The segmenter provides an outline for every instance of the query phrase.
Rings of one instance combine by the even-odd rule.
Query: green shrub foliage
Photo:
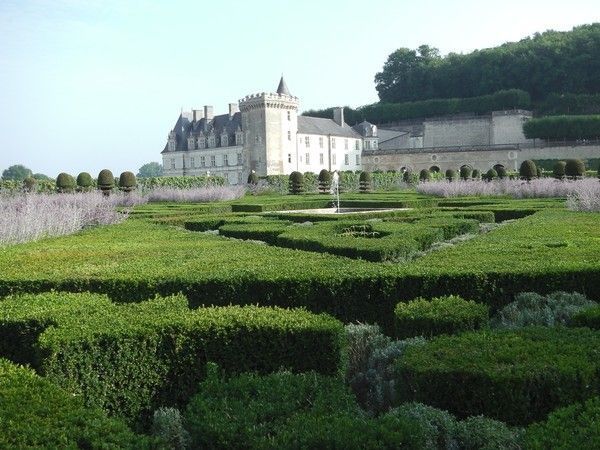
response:
[[[253,185],[257,185],[259,180],[257,174],[256,175],[255,171],[251,171],[249,175],[248,176],[247,183]]]
[[[176,406],[185,401],[202,378],[206,361],[217,361],[230,373],[253,370],[265,373],[286,367],[294,371],[317,370],[331,375],[341,371],[340,352],[344,336],[343,325],[326,315],[317,316],[302,310],[260,308],[256,306],[188,309],[187,300],[182,296],[159,298],[138,304],[114,305],[104,295],[49,293],[8,298],[0,303],[0,355],[21,363],[28,363],[50,380],[81,396],[87,405],[98,407],[132,421],[146,420],[147,415],[158,406]]]
[[[0,448],[8,449],[23,448],[87,448],[91,449],[112,448],[151,448],[151,442],[148,438],[136,435],[123,423],[117,419],[109,419],[98,408],[85,408],[80,397],[72,395],[48,380],[35,374],[33,370],[16,365],[0,358],[0,421],[2,428],[0,435]]]
[[[429,170],[427,169],[422,169],[419,174],[419,180],[422,181],[429,181],[431,177],[431,174]]]
[[[35,192],[37,187],[37,180],[32,177],[28,177],[23,180],[23,189],[27,192]]]
[[[93,180],[90,174],[86,172],[82,172],[78,174],[76,181],[77,185],[80,190],[87,190],[93,186]]]
[[[507,178],[507,171],[505,167],[500,165],[497,165],[495,169],[497,173],[499,179],[503,179]]]
[[[120,174],[119,181],[119,187],[122,191],[129,192],[135,188],[137,184],[137,181],[134,173],[129,171],[125,171]]]
[[[572,178],[576,178],[583,177],[586,169],[583,161],[579,159],[567,159],[565,167],[565,175]]]
[[[451,169],[447,169],[445,173],[445,176],[448,181],[453,181],[457,179],[457,174],[455,170]]]
[[[591,307],[582,310],[573,316],[571,325],[575,326],[584,327],[588,327],[592,329],[600,330],[600,305]]]
[[[481,174],[480,170],[476,169],[474,169],[472,173],[472,177],[473,179],[478,180],[481,178]]]
[[[422,336],[429,337],[441,334],[454,334],[462,331],[478,329],[487,326],[489,318],[488,307],[482,304],[465,300],[458,296],[449,296],[433,298],[430,300],[419,298],[409,302],[399,302],[395,309],[395,316],[397,324],[397,334],[401,337],[407,337]]]
[[[102,169],[99,174],[97,181],[98,188],[104,191],[109,191],[113,188],[115,183],[115,179],[111,171],[107,169]]]
[[[567,450],[575,449],[586,450],[594,450],[600,448],[600,397],[594,397],[583,403],[577,403],[557,410],[551,413],[545,422],[534,424],[528,427],[525,440],[525,448],[533,450],[544,450],[548,449]]]
[[[510,303],[499,311],[494,319],[494,326],[501,328],[520,328],[525,326],[534,325],[546,326],[569,325],[573,317],[581,311],[587,309],[596,305],[596,303],[589,300],[583,295],[576,293],[568,293],[560,291],[544,296],[534,293],[522,293],[517,295],[514,302]]]
[[[58,175],[56,181],[56,185],[58,192],[70,192],[74,189],[76,184],[74,178],[69,174],[63,172]]]
[[[538,138],[550,140],[565,140],[598,139],[600,136],[600,115],[587,115],[579,116],[573,115],[571,116],[551,116],[531,119],[524,123],[523,128],[525,136],[529,139]]]
[[[174,450],[183,450],[189,447],[190,437],[183,424],[183,418],[179,410],[175,408],[168,408],[162,407],[154,411],[151,430],[153,435],[158,437],[161,441],[167,443],[168,447]]]
[[[467,165],[460,167],[460,178],[466,181],[470,179],[472,175],[472,168],[469,166],[465,166]]]
[[[521,163],[520,167],[519,172],[520,177],[527,180],[530,180],[537,177],[537,169],[535,163],[531,160],[526,160]]]
[[[322,169],[318,176],[318,185],[319,193],[324,194],[329,194],[331,187],[332,174],[326,169]]]
[[[558,179],[562,179],[565,177],[566,173],[566,162],[564,161],[558,161],[554,164],[553,169],[553,176]]]
[[[420,401],[455,413],[463,417],[480,414],[515,425],[522,425],[543,419],[553,409],[597,395],[600,391],[600,359],[596,356],[600,343],[600,335],[596,332],[585,328],[543,327],[528,327],[517,331],[471,332],[455,336],[440,336],[418,348],[408,348],[396,366],[399,401]]]
[[[289,194],[301,194],[304,190],[304,176],[301,172],[295,171],[290,174],[289,179]]]
[[[485,175],[485,179],[488,181],[491,181],[497,178],[498,178],[498,174],[496,170],[492,168],[488,170]]]
[[[371,191],[372,187],[372,177],[370,172],[364,171],[360,173],[359,180],[360,185],[359,189],[361,193],[366,193]]]

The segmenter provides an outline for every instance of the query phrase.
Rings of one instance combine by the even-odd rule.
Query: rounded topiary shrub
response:
[[[430,300],[419,298],[409,302],[402,302],[396,305],[395,315],[397,335],[402,338],[421,336],[429,337],[442,334],[452,334],[469,330],[475,330],[487,326],[489,319],[488,307],[483,304],[465,300],[458,296],[447,296],[434,298]]]
[[[75,179],[69,174],[63,172],[58,175],[56,181],[56,185],[58,192],[71,192],[75,188],[76,184]]]
[[[565,175],[569,177],[576,178],[583,177],[586,169],[583,161],[579,159],[567,159],[565,167]]]
[[[411,183],[412,181],[412,174],[410,170],[405,170],[402,176],[403,181],[406,183]]]
[[[537,168],[535,164],[532,160],[527,160],[523,161],[520,167],[519,172],[520,177],[529,181],[537,176]]]
[[[559,407],[600,394],[600,359],[597,352],[600,347],[600,333],[586,328],[546,327],[527,327],[516,331],[509,330],[469,332],[456,336],[439,336],[417,348],[408,347],[396,366],[396,384],[398,388],[398,401],[419,401],[454,413],[462,417],[480,414],[515,425],[523,425],[544,419],[548,413]]]
[[[107,169],[102,169],[99,174],[97,181],[98,188],[103,191],[103,193],[107,194],[114,188],[115,179],[111,171]]]
[[[455,170],[451,169],[447,169],[445,172],[445,176],[448,181],[450,182],[454,181],[457,177],[457,174]]]
[[[37,184],[37,180],[32,177],[28,177],[23,180],[23,189],[27,192],[34,192],[36,189]]]
[[[481,177],[481,173],[478,169],[474,169],[472,173],[472,178],[475,180],[479,180]]]
[[[367,193],[371,191],[372,179],[371,173],[366,171],[364,171],[360,173],[359,180],[359,191],[362,193]]]
[[[77,177],[76,182],[79,189],[84,191],[88,190],[92,187],[93,183],[93,180],[90,174],[86,172],[81,172]]]
[[[503,166],[497,166],[495,169],[497,173],[497,175],[499,179],[503,179],[507,178],[507,171],[505,167]]]
[[[294,195],[303,193],[304,187],[304,177],[302,173],[297,171],[295,171],[290,174],[289,179],[289,190],[290,194],[294,194]]]
[[[535,450],[556,449],[600,449],[600,397],[594,397],[583,403],[578,403],[556,410],[549,415],[546,421],[529,426],[526,431],[524,448]]]
[[[465,181],[470,179],[472,174],[472,168],[468,166],[462,166],[460,169],[460,178]]]
[[[257,175],[254,171],[250,171],[252,172],[248,175],[247,183],[253,185],[257,185],[259,180]]]
[[[565,168],[566,170],[566,162],[564,161],[558,161],[554,164],[553,169],[553,176],[558,179],[562,179],[565,177],[566,173]]]
[[[488,170],[485,175],[485,179],[488,181],[491,181],[498,178],[498,175],[496,170],[492,168]]]
[[[541,167],[537,167],[536,170],[536,174],[537,178],[543,178],[543,174],[544,172],[542,168]]]
[[[136,188],[137,182],[135,175],[131,171],[122,172],[119,178],[119,188],[125,192],[129,192]]]
[[[427,169],[422,169],[419,174],[419,180],[422,181],[429,181],[431,177],[431,174],[429,170]]]
[[[327,194],[330,192],[331,186],[332,175],[331,174],[328,170],[324,169],[322,169],[319,174],[318,177],[318,185],[319,193],[323,194]]]

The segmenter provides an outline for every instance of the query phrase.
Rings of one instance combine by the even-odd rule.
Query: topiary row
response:
[[[19,363],[29,364],[50,381],[83,398],[86,405],[101,408],[109,413],[124,417],[133,423],[158,406],[180,405],[186,401],[204,375],[206,361],[215,361],[230,373],[248,371],[269,372],[285,367],[293,371],[316,370],[325,374],[335,374],[341,371],[341,352],[344,336],[343,324],[328,316],[312,314],[306,311],[254,307],[256,306],[189,309],[183,296],[156,299],[138,304],[113,305],[105,295],[48,293],[10,297],[0,302],[0,355]]]
[[[111,171],[107,169],[103,169],[98,175],[97,184],[98,188],[107,196],[116,184],[123,192],[131,192],[137,185],[137,181],[135,175],[128,171],[121,173],[117,183]],[[72,192],[76,189],[84,192],[88,191],[92,188],[94,183],[90,174],[86,172],[81,172],[75,180],[70,174],[62,172],[58,175],[56,181],[56,188],[59,193]]]

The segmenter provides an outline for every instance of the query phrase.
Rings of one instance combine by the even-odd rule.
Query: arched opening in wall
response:
[[[430,173],[431,172],[434,173],[438,173],[440,172],[440,168],[438,166],[434,165],[429,168]]]
[[[403,173],[407,171],[408,170],[406,166],[402,166],[400,169],[400,172]]]
[[[471,171],[473,170],[472,166],[468,164],[463,164],[465,165],[460,166],[460,169],[467,168],[465,169],[470,169]]]
[[[503,179],[507,177],[507,171],[504,165],[502,164],[495,164],[493,167],[493,168],[496,172],[498,174],[498,178]]]

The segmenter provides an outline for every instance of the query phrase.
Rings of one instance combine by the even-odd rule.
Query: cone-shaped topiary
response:
[[[468,166],[462,166],[460,169],[460,178],[466,181],[467,180],[471,178],[472,172],[472,168]]]
[[[481,174],[479,170],[478,169],[474,169],[472,174],[472,178],[475,180],[479,180],[481,178]]]
[[[541,167],[537,167],[536,170],[537,179],[538,178],[542,178],[543,176],[543,169]]]
[[[92,186],[93,184],[93,180],[90,174],[86,172],[82,172],[77,176],[76,183],[80,190],[85,191],[89,190]]]
[[[419,174],[419,180],[422,181],[429,181],[431,176],[431,174],[429,170],[427,169],[422,169]]]
[[[564,161],[558,161],[554,164],[553,169],[553,176],[558,179],[562,179],[564,178],[566,173],[565,170],[566,166],[566,162]]]
[[[332,177],[331,173],[327,170],[326,169],[322,169],[319,174],[318,177],[318,188],[320,193],[323,194],[328,194],[331,188],[331,183]]]
[[[58,175],[56,182],[57,191],[62,193],[67,192],[71,192],[75,188],[76,184],[75,180],[72,176],[68,174],[63,172]]]
[[[129,192],[135,189],[137,182],[135,175],[131,171],[122,172],[119,178],[119,188],[125,192]]]
[[[497,178],[498,176],[497,171],[494,169],[492,168],[488,170],[485,175],[485,179],[488,181],[491,181]]]
[[[27,192],[33,192],[36,190],[37,180],[32,177],[28,177],[23,180],[23,189]]]
[[[259,180],[258,177],[254,171],[251,171],[249,175],[248,176],[247,183],[253,185],[257,185]]]
[[[294,194],[294,195],[302,193],[304,188],[304,177],[302,173],[295,171],[290,174],[289,179],[289,190],[290,194]]]
[[[507,177],[507,171],[505,167],[500,165],[498,165],[495,169],[497,173],[499,179],[503,179]]]
[[[367,193],[371,191],[372,178],[371,173],[367,171],[364,171],[360,173],[359,180],[359,191],[362,193]]]
[[[114,177],[111,171],[107,169],[104,169],[99,172],[97,183],[99,189],[102,190],[105,195],[108,195],[114,186]]]
[[[585,173],[585,165],[583,161],[579,159],[566,159],[565,172],[566,176],[574,178],[582,177]]]
[[[446,179],[450,182],[454,181],[457,177],[457,172],[453,169],[447,169],[445,173],[445,175]]]
[[[519,172],[520,177],[529,181],[537,176],[537,168],[535,164],[532,160],[527,160],[523,161],[520,167]]]

